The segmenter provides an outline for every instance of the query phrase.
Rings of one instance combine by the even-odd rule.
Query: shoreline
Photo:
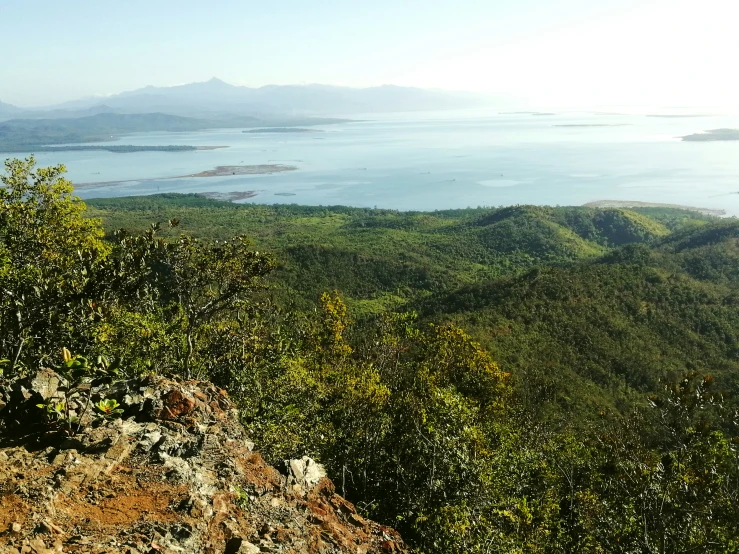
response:
[[[697,212],[706,215],[718,217],[725,217],[728,213],[722,209],[703,208],[693,206],[665,203],[657,203],[638,201],[608,200],[598,200],[583,204],[582,207],[605,208],[659,208],[678,209]]]
[[[278,164],[256,164],[258,165],[234,166],[218,166],[214,169],[202,171],[198,173],[167,177],[133,179],[82,183],[74,184],[75,188],[87,188],[103,186],[111,186],[124,183],[137,182],[152,182],[176,179],[191,178],[202,178],[253,175],[264,175],[298,170],[297,166]]]
[[[161,152],[170,153],[217,150],[230,147],[226,145],[207,146],[173,145],[158,146],[150,145],[94,145],[82,144],[80,145],[69,145],[57,146],[51,145],[39,146],[41,145],[4,150],[0,149],[0,154],[46,153],[55,152],[82,152],[101,151],[119,154],[125,154],[145,152]]]

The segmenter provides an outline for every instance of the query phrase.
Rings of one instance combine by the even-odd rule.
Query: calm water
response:
[[[120,139],[119,144],[154,144],[229,145],[226,149],[209,151],[117,154],[104,152],[70,152],[38,154],[40,164],[66,163],[70,179],[77,183],[158,178],[199,172],[220,165],[281,163],[299,166],[299,171],[269,175],[141,181],[78,189],[83,198],[149,194],[158,192],[259,191],[249,202],[339,205],[424,210],[518,204],[578,205],[595,200],[636,200],[725,209],[731,216],[739,213],[739,142],[681,142],[674,137],[722,127],[739,128],[739,116],[660,118],[637,115],[598,115],[590,113],[568,113],[549,116],[478,111],[453,113],[373,115],[370,120],[348,124],[320,127],[325,132],[296,134],[248,134],[232,129],[189,133],[145,133]],[[605,127],[557,127],[574,124],[610,124]]]

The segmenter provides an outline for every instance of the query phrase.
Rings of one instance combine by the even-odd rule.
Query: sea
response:
[[[241,201],[267,204],[340,205],[408,210],[430,210],[522,204],[553,205],[578,205],[605,200],[670,204],[721,210],[730,216],[739,216],[739,141],[691,142],[679,140],[681,136],[718,128],[739,128],[739,115],[688,113],[683,109],[659,114],[583,111],[502,113],[491,109],[483,110],[356,115],[353,122],[319,126],[311,133],[244,133],[242,129],[218,129],[196,132],[153,132],[125,136],[110,144],[224,146],[228,148],[179,152],[112,153],[101,151],[40,153],[35,157],[41,166],[63,163],[81,198],[113,197],[162,193],[253,192],[255,196]],[[298,167],[295,171],[260,175],[172,178],[213,169],[218,166],[280,164]]]

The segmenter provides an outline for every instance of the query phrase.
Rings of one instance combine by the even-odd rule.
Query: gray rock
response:
[[[261,551],[259,547],[249,542],[243,541],[240,548],[238,551],[238,554],[257,554]]]
[[[39,395],[43,400],[47,400],[56,396],[60,385],[61,385],[61,379],[55,372],[49,369],[40,369],[30,380],[28,387],[31,391]]]
[[[327,475],[325,470],[322,465],[317,463],[311,457],[305,456],[300,459],[296,459],[285,461],[289,471],[288,480],[289,483],[298,485],[303,488],[306,492],[311,490],[319,481]]]

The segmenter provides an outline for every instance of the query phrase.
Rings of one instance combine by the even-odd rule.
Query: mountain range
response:
[[[168,87],[150,86],[105,97],[90,97],[41,108],[25,109],[0,102],[0,119],[81,117],[103,113],[149,113],[156,112],[177,115],[200,116],[255,115],[345,115],[367,113],[475,108],[491,104],[491,99],[479,94],[387,85],[365,88],[355,88],[314,84],[277,86],[272,85],[255,88],[231,85],[217,78],[208,81]]]

